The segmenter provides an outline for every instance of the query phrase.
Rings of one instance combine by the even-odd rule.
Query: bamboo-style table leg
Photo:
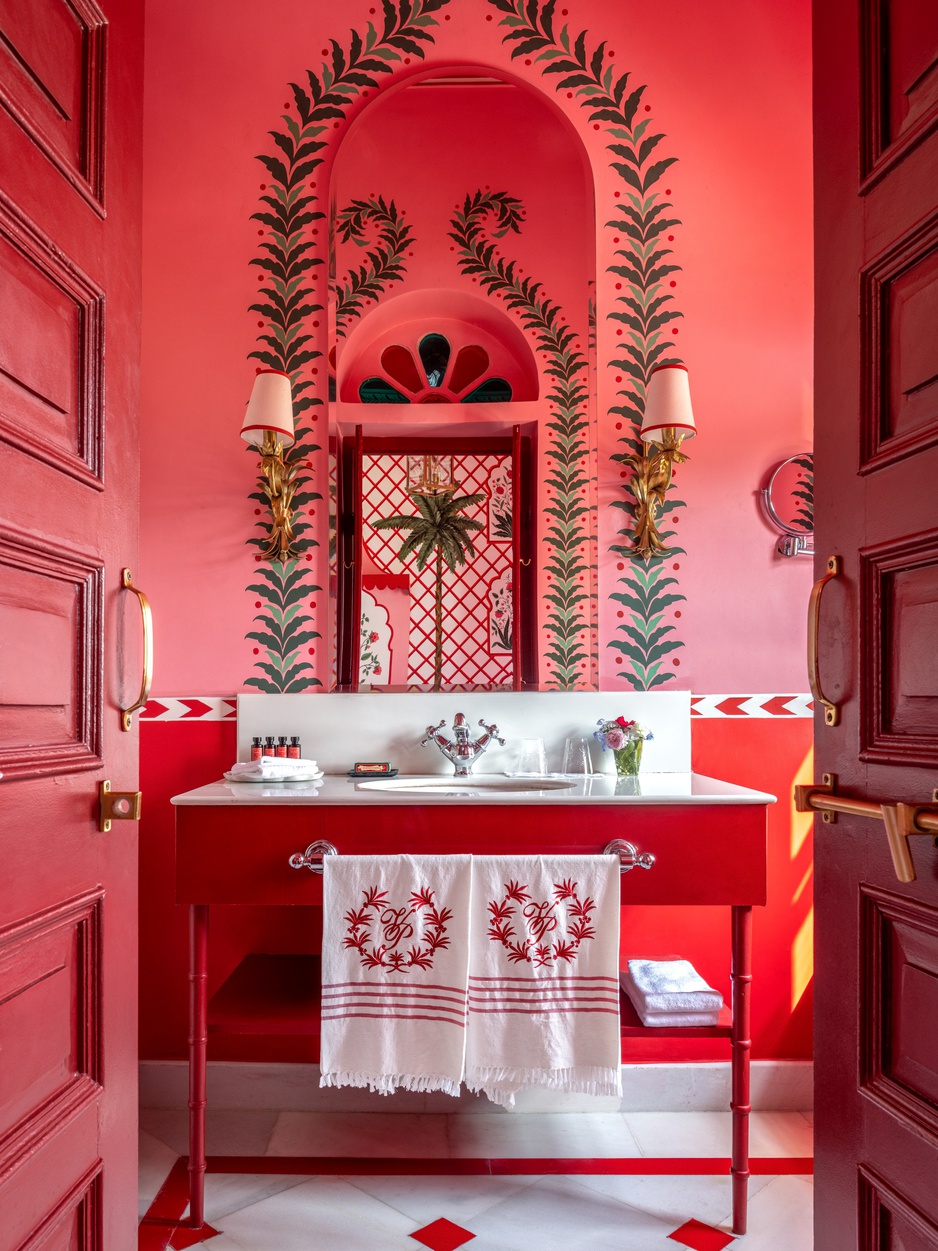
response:
[[[207,983],[208,905],[190,905],[189,986],[189,1161],[190,1225],[197,1230],[204,1226],[204,1180],[206,1168],[205,1131],[207,1040]]]
[[[750,906],[733,906],[732,911],[732,1063],[732,1148],[733,1234],[745,1234],[747,1230],[748,1184],[750,1174],[749,1161],[750,1067],[751,1041],[751,1007],[750,1003],[752,946],[752,910]]]

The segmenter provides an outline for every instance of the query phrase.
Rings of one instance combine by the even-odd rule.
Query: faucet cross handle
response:
[[[479,722],[480,727],[486,730],[491,737],[495,739],[500,745],[504,746],[505,742],[504,738],[500,737],[497,724],[487,725],[481,718]]]
[[[426,737],[421,741],[421,745],[426,745],[430,743],[437,732],[445,726],[445,717],[435,726],[428,726],[426,730]]]

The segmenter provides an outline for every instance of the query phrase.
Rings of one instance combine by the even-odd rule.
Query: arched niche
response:
[[[513,402],[534,401],[539,396],[539,372],[533,348],[519,325],[500,308],[475,294],[440,287],[389,296],[358,322],[348,335],[338,365],[337,391],[339,399],[338,416],[341,421],[345,404],[358,404],[361,384],[369,377],[386,371],[386,352],[398,348],[405,350],[420,371],[420,344],[430,334],[444,335],[452,350],[447,374],[450,381],[461,349],[476,344],[485,354],[486,366],[480,375],[505,377],[511,384]],[[400,413],[401,421],[416,419],[415,415]],[[466,390],[457,378],[455,392]]]

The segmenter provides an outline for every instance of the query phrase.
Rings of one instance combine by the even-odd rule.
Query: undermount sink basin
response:
[[[491,775],[465,777],[447,776],[415,777],[411,776],[370,780],[358,783],[356,789],[365,790],[463,796],[468,794],[538,792],[570,789],[575,785],[574,781],[544,777],[507,777]]]

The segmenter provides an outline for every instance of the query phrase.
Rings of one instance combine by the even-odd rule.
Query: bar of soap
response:
[[[389,762],[356,762],[353,767],[354,773],[375,774],[387,774],[391,771]]]

